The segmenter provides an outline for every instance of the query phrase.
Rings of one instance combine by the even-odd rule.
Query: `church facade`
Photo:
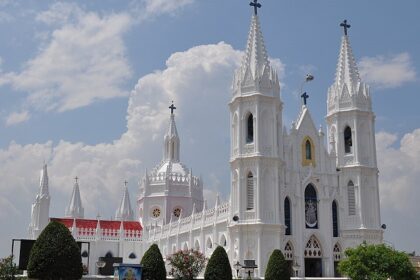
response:
[[[270,65],[257,13],[252,16],[246,49],[241,66],[234,74],[231,99],[229,103],[231,131],[230,169],[231,175],[229,201],[223,202],[217,197],[215,205],[208,206],[203,196],[203,181],[180,161],[181,143],[176,126],[174,108],[172,104],[168,130],[164,136],[163,159],[156,167],[146,172],[140,183],[137,204],[139,222],[134,220],[126,187],[115,219],[121,222],[114,229],[115,237],[104,237],[105,230],[100,227],[108,223],[99,219],[90,223],[84,222],[78,187],[73,193],[71,203],[66,211],[67,225],[77,239],[93,243],[91,256],[95,259],[108,251],[123,258],[125,262],[137,262],[151,244],[157,243],[164,257],[179,250],[193,249],[199,250],[209,257],[218,244],[226,249],[232,266],[236,263],[244,264],[255,263],[254,277],[263,277],[269,257],[274,249],[281,249],[297,276],[330,277],[337,276],[336,266],[346,248],[357,246],[363,242],[379,243],[383,240],[380,217],[379,193],[375,138],[375,118],[368,86],[360,79],[349,41],[346,21],[342,25],[345,30],[341,43],[335,80],[327,94],[326,133],[315,125],[306,102],[306,94],[299,114],[288,130],[283,122],[283,103],[281,99],[279,79],[275,69]],[[49,195],[41,178],[41,188],[32,209],[31,236],[35,239],[48,221]],[[79,230],[78,219],[80,225],[90,224],[91,230]],[[95,266],[91,264],[90,271],[95,271]]]

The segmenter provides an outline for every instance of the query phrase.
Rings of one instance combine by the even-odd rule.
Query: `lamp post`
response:
[[[296,278],[298,276],[298,272],[300,268],[299,264],[297,262],[296,260],[292,267],[292,268],[295,273]]]
[[[237,273],[237,279],[239,279],[239,272],[242,267],[242,266],[239,262],[238,260],[233,266]]]

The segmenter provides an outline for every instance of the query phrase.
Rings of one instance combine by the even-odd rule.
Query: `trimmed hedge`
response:
[[[143,267],[143,280],[166,280],[166,270],[164,262],[160,251],[157,245],[153,244],[145,253],[140,263]]]
[[[31,278],[46,280],[55,280],[59,279],[64,280],[68,280],[81,279],[83,271],[80,249],[70,232],[63,224],[54,221],[49,223],[45,229],[42,232],[34,244],[30,254],[28,266],[28,277]]]
[[[281,251],[277,249],[275,249],[271,255],[268,262],[267,267],[265,274],[265,279],[268,280],[290,280],[290,274],[288,265]]]
[[[224,248],[219,245],[212,254],[210,259],[207,265],[204,277],[205,280],[232,280],[232,269],[226,252]]]

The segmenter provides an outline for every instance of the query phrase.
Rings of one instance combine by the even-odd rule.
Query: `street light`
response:
[[[242,266],[239,262],[238,260],[233,266],[237,273],[237,277],[239,280],[239,272],[242,267]]]
[[[296,278],[298,275],[298,271],[300,268],[299,264],[298,264],[296,260],[294,264],[292,267],[293,271],[294,270]]]

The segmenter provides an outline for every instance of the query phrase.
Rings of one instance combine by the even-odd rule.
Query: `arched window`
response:
[[[333,233],[333,237],[337,237],[339,236],[338,219],[338,209],[336,201],[334,200],[332,203],[332,219]]]
[[[254,178],[252,173],[250,171],[247,176],[247,210],[253,210],[254,208]]]
[[[211,238],[209,237],[207,240],[206,245],[207,249],[212,249],[213,246]]]
[[[308,160],[312,160],[312,155],[311,144],[309,140],[306,140],[305,147],[305,158]]]
[[[197,251],[201,250],[200,249],[200,245],[198,240],[195,240],[194,250],[195,249]]]
[[[352,132],[350,127],[348,126],[347,126],[344,131],[344,139],[345,153],[351,153],[352,151]]]
[[[301,145],[302,165],[304,166],[308,166],[310,165],[315,166],[315,146],[313,140],[308,136],[307,136],[303,138]]]
[[[292,233],[292,225],[291,212],[290,201],[288,197],[286,197],[284,203],[284,214],[286,230],[285,233],[287,235],[291,235]]]
[[[317,209],[317,194],[315,189],[313,185],[311,184],[310,184],[306,187],[305,192],[305,218],[306,228],[318,228]]]
[[[252,143],[254,140],[254,130],[253,117],[252,113],[250,113],[247,119],[247,128],[246,143]]]
[[[355,187],[353,182],[349,180],[347,188],[348,196],[348,209],[349,215],[356,215],[355,194]]]
[[[322,250],[319,242],[315,236],[311,236],[306,245],[306,247],[304,253],[304,257],[307,258],[321,258],[322,256]]]
[[[227,241],[225,235],[223,234],[220,239],[220,243],[219,244],[224,247],[228,246],[227,245]]]

